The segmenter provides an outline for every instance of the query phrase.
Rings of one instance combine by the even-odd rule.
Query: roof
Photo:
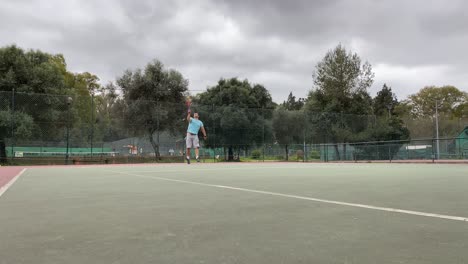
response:
[[[468,126],[466,127],[462,130],[458,136],[458,138],[464,138],[468,139]]]

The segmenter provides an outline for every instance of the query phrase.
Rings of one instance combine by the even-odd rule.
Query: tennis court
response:
[[[461,164],[327,164],[277,163],[220,164],[122,165],[42,167],[29,167],[16,179],[10,175],[20,173],[23,168],[0,168],[4,185],[10,185],[8,189],[2,188],[0,199],[0,263],[231,263],[468,263],[468,166]]]

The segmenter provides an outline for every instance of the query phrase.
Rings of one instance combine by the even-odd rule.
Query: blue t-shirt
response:
[[[202,121],[192,118],[191,117],[189,124],[187,132],[193,134],[198,134],[199,131],[202,126],[203,128],[203,124]]]

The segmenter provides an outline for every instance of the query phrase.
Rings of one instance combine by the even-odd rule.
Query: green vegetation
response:
[[[237,78],[220,78],[219,82],[193,98],[192,110],[199,113],[208,133],[208,139],[201,142],[205,149],[217,149],[215,160],[222,161],[287,160],[296,161],[322,159],[324,154],[318,150],[307,150],[306,156],[301,149],[303,144],[332,143],[327,149],[327,159],[343,160],[350,158],[347,149],[352,148],[354,154],[371,159],[390,159],[401,151],[404,140],[435,137],[434,126],[437,106],[440,137],[456,137],[468,124],[468,94],[452,86],[427,86],[401,102],[394,94],[391,87],[385,84],[375,97],[370,96],[369,89],[375,80],[371,64],[340,44],[326,53],[313,70],[313,83],[305,83],[304,87],[314,86],[306,98],[297,98],[291,93],[279,106],[274,102],[267,87]],[[41,146],[65,149],[66,145],[75,148],[96,148],[97,143],[111,145],[112,152],[123,153],[120,159],[126,160],[129,148],[135,148],[135,153],[130,155],[144,156],[151,161],[157,160],[162,162],[172,159],[163,157],[173,148],[174,160],[179,160],[184,148],[186,107],[184,103],[189,94],[188,81],[178,70],[166,68],[159,60],[152,60],[142,69],[128,70],[116,78],[116,82],[101,85],[99,77],[89,72],[72,73],[68,70],[65,58],[62,54],[51,54],[36,50],[26,50],[13,45],[0,48],[0,163],[6,163],[14,147],[28,147]],[[378,145],[371,146],[357,142],[395,141],[382,152]],[[144,146],[136,147],[131,143],[120,143],[130,138],[142,138],[148,143]],[[458,149],[463,157],[464,146],[454,142],[447,142],[446,149]],[[161,140],[162,133],[168,136]]]

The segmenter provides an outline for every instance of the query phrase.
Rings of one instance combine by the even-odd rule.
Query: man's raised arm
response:
[[[190,124],[191,118],[191,112],[189,109],[187,116],[187,120]]]

